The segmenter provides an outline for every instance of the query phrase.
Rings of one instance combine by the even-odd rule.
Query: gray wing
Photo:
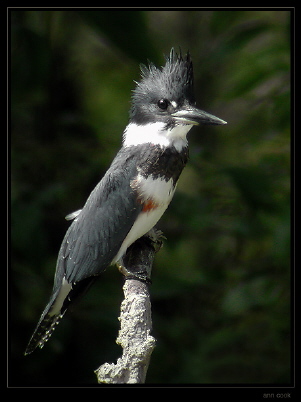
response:
[[[107,173],[91,193],[84,207],[76,217],[65,235],[58,257],[55,282],[55,286],[60,286],[63,276],[70,283],[75,283],[91,276],[97,276],[110,264],[118,252],[123,241],[131,228],[142,208],[141,204],[137,202],[137,196],[130,186],[130,178],[135,177],[137,173],[136,158],[123,147],[117,155]]]

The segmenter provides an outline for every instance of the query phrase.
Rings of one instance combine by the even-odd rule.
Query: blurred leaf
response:
[[[221,11],[217,13],[213,13],[209,22],[211,30],[215,37],[219,35],[224,35],[227,31],[229,27],[237,26],[236,25],[237,23],[241,23],[240,22],[243,17],[244,19],[245,13],[238,11],[228,12],[230,11]]]
[[[146,22],[144,11],[133,11],[117,9],[115,10],[108,10],[104,9],[96,13],[95,11],[78,11],[79,15],[92,27],[105,34],[110,41],[127,55],[135,60],[139,63],[146,62],[147,59],[157,61],[158,54],[154,47],[149,35]]]
[[[272,288],[269,277],[257,277],[250,280],[245,280],[229,290],[229,291],[225,296],[222,304],[222,308],[226,313],[235,315],[238,314],[244,314],[251,309],[275,303],[280,296],[281,287],[274,284]]]
[[[271,184],[271,177],[259,166],[241,167],[228,167],[224,170],[231,178],[239,191],[245,202],[251,209],[256,210],[261,209],[267,212],[275,212],[276,208],[274,194]]]
[[[226,50],[231,52],[235,51],[236,52],[243,47],[249,42],[255,38],[263,33],[268,31],[269,27],[268,24],[258,21],[250,21],[252,22],[247,21],[236,27],[236,31],[233,35],[226,43]]]

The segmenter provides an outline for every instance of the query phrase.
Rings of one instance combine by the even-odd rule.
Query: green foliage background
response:
[[[16,385],[58,386],[97,384],[93,370],[103,363],[116,361],[121,349],[115,344],[119,323],[117,318],[122,297],[122,278],[116,269],[108,269],[80,303],[64,319],[45,348],[25,358],[23,352],[51,291],[58,249],[69,223],[64,220],[65,215],[81,207],[92,189],[101,178],[120,146],[122,131],[127,123],[131,91],[139,77],[139,63],[146,63],[148,59],[160,65],[164,64],[163,53],[168,54],[172,46],[191,52],[194,62],[196,99],[198,106],[228,121],[227,127],[196,127],[189,133],[191,160],[181,178],[175,198],[158,226],[167,237],[163,249],[157,254],[151,289],[153,314],[153,332],[157,340],[147,378],[147,383],[250,384],[290,384],[290,360],[290,11],[245,10],[151,11],[98,9],[73,11],[11,10],[11,228],[12,244],[11,267],[11,366],[10,381]]]

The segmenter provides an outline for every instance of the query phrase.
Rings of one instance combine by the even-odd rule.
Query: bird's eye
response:
[[[157,104],[158,104],[158,107],[163,110],[166,110],[168,108],[169,102],[167,99],[160,99]]]

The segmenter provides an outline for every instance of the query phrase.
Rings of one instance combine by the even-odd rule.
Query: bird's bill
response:
[[[172,114],[172,115],[175,119],[183,124],[199,125],[200,124],[218,125],[222,125],[227,124],[227,122],[211,114],[191,106],[188,107],[180,110]]]

